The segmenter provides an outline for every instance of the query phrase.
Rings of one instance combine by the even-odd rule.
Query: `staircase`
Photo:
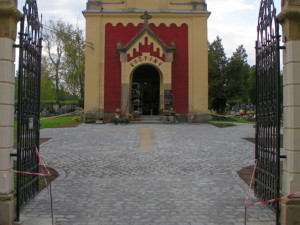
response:
[[[158,115],[145,115],[141,116],[141,122],[139,123],[148,124],[161,124],[163,123],[163,119],[162,116]]]

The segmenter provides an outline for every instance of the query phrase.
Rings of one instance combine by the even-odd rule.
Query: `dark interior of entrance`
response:
[[[136,88],[140,88],[138,89],[140,90],[134,93],[139,93],[139,100],[135,97],[134,99],[132,94],[132,106],[134,106],[137,101],[139,101],[139,105],[138,106],[139,110],[142,115],[159,115],[160,97],[160,77],[158,72],[157,69],[152,66],[148,65],[145,65],[138,67],[135,71],[133,75],[132,84],[132,90]]]

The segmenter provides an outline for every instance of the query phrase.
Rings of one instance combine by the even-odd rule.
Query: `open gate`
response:
[[[273,0],[262,0],[260,7],[257,31],[256,54],[256,89],[257,93],[256,116],[256,138],[255,157],[257,161],[257,169],[255,174],[254,187],[255,194],[261,201],[269,200],[280,197],[280,120],[281,110],[279,97],[280,95],[280,46],[279,23],[276,17],[276,10],[274,6]],[[276,213],[276,224],[280,224],[280,210],[279,201],[268,204]]]
[[[39,172],[39,160],[36,154],[36,148],[39,148],[39,138],[40,102],[40,84],[41,70],[42,28],[39,18],[36,0],[26,0],[23,10],[23,16],[20,23],[19,40],[19,45],[13,46],[19,48],[18,90],[17,124],[17,171],[23,171],[37,173]],[[39,185],[39,178],[35,176],[21,174],[17,174],[17,216],[16,220],[19,221],[20,217],[20,208],[34,198],[38,191]]]

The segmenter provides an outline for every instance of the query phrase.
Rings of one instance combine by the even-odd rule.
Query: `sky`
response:
[[[258,15],[260,4],[260,0],[206,0],[208,10],[211,14],[208,20],[208,41],[213,42],[218,35],[222,39],[222,43],[227,57],[230,58],[237,48],[238,46],[243,44],[248,54],[248,62],[251,66],[255,64],[255,51],[254,47],[257,36],[256,30],[257,26]],[[66,22],[76,25],[83,29],[85,28],[85,19],[82,14],[82,11],[85,10],[87,0],[37,0],[39,12],[43,14],[43,20],[45,21],[51,19],[57,20],[61,19]],[[277,10],[277,14],[281,11],[281,0],[274,0],[275,7]],[[19,4],[18,8],[21,10],[26,0],[18,0]]]

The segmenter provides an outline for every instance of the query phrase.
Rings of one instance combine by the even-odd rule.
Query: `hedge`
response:
[[[60,101],[59,104],[60,106],[69,105],[74,105],[83,106],[84,104],[82,99],[78,99],[80,100],[64,101]],[[40,103],[40,105],[55,105],[56,103],[56,101],[54,100],[41,100]],[[18,102],[19,101],[15,101],[15,106],[17,106]]]

